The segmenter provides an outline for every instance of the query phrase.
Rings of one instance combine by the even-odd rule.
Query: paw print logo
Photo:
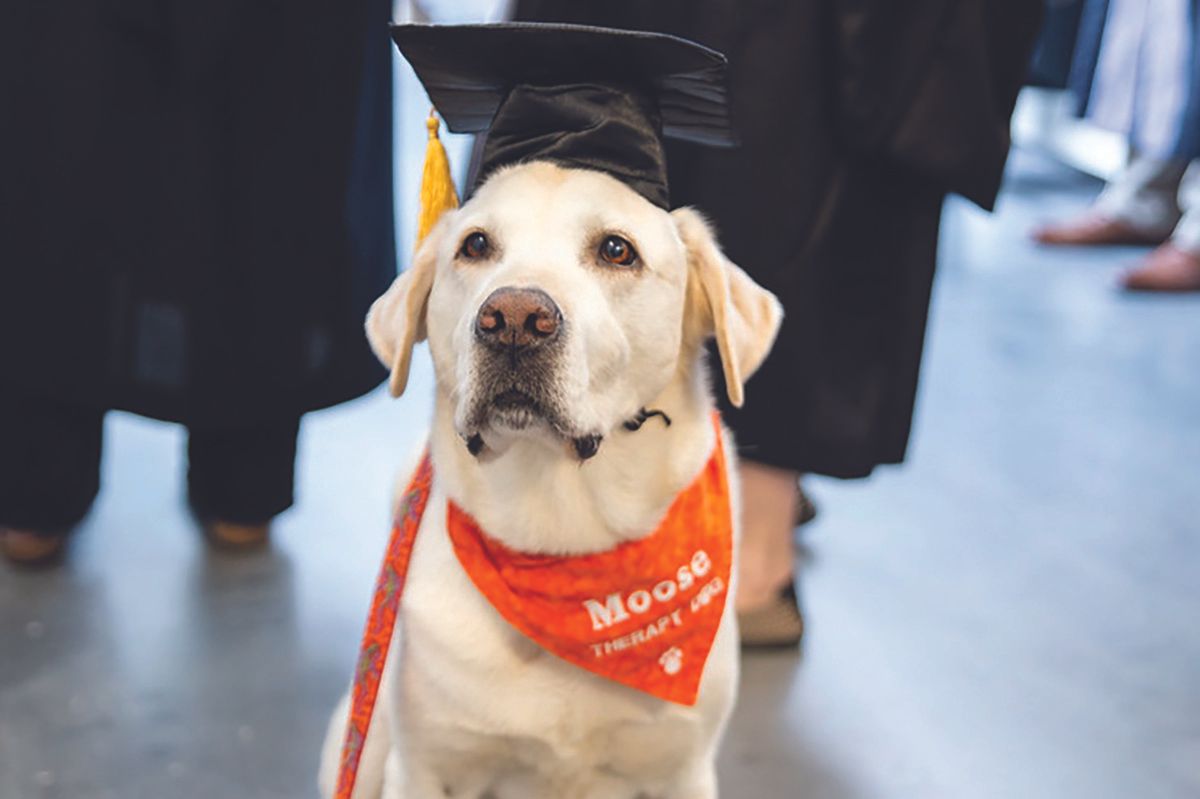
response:
[[[659,664],[667,675],[673,676],[678,674],[682,669],[684,653],[677,647],[672,647],[663,654],[659,660]]]

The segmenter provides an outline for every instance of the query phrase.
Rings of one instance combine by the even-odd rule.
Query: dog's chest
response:
[[[408,715],[432,726],[468,730],[482,735],[536,741],[535,749],[549,747],[564,758],[587,758],[589,752],[619,752],[622,735],[636,737],[631,731],[676,724],[691,725],[697,717],[696,709],[674,706],[593,675],[550,654],[512,628],[479,593],[459,563],[445,531],[445,500],[434,494],[428,506],[415,546],[403,603],[401,632],[402,684],[399,694],[405,704],[419,705],[420,713]]]

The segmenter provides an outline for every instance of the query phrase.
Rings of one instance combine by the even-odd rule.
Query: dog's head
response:
[[[588,457],[599,440],[655,400],[675,376],[690,370],[705,339],[715,335],[731,402],[741,405],[744,382],[766,357],[781,320],[780,303],[722,254],[705,220],[689,207],[667,213],[607,174],[537,162],[500,170],[461,208],[445,214],[418,249],[413,264],[372,307],[367,319],[368,338],[376,354],[391,370],[392,395],[404,392],[413,344],[428,338],[439,388],[452,401],[456,430],[474,448],[525,434],[574,444],[581,457]]]

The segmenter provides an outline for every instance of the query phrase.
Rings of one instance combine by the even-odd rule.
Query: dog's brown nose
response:
[[[551,297],[542,290],[531,288],[504,287],[497,290],[490,295],[479,310],[476,323],[476,338],[489,345],[507,348],[526,348],[538,346],[556,338],[562,323],[561,311]]]

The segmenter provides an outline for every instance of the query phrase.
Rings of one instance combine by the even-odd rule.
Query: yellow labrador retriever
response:
[[[429,444],[436,478],[412,556],[395,642],[359,774],[355,797],[415,799],[496,797],[500,799],[712,799],[717,796],[714,755],[735,698],[739,654],[732,599],[727,600],[694,706],[671,703],[598,676],[545,652],[504,620],[465,574],[446,532],[448,497],[476,519],[489,536],[516,552],[568,555],[604,552],[653,532],[669,506],[707,462],[716,444],[704,342],[715,335],[731,401],[741,404],[743,383],[764,360],[782,319],[778,301],[723,255],[703,217],[687,207],[667,213],[605,173],[535,162],[505,168],[488,179],[462,208],[445,214],[417,251],[414,263],[373,306],[366,324],[370,343],[391,372],[392,394],[404,392],[413,345],[427,338],[436,374],[436,404]],[[332,719],[322,761],[322,793],[332,795],[347,710],[345,699]],[[648,423],[633,433],[624,424],[647,407],[669,414],[671,424]]]

